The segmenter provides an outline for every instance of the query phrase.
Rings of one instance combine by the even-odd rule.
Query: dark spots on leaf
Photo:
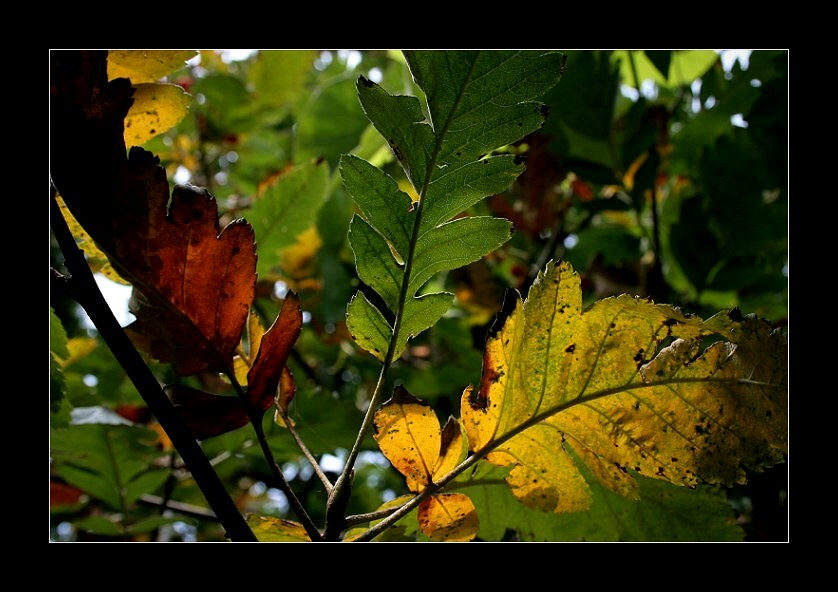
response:
[[[610,325],[611,330],[612,329],[616,328],[616,323],[612,322]]]
[[[462,152],[460,151],[458,151],[455,153],[457,157],[462,157]]]
[[[359,77],[359,81],[366,87],[371,88],[376,85],[375,84],[375,83],[368,79],[362,75],[362,76]]]
[[[528,159],[526,155],[521,155],[519,154],[514,157],[513,161],[515,165],[522,165],[526,164]]]
[[[151,134],[152,134],[156,133],[156,129],[154,128],[152,128],[149,130]]]
[[[743,318],[741,310],[737,307],[730,310],[727,314],[728,318],[732,321],[737,322],[742,322]]]
[[[634,356],[634,358],[633,358],[635,362],[642,362],[644,358],[643,359],[644,349],[640,348]]]
[[[575,350],[575,344],[570,344],[564,351],[567,353],[573,353]]]
[[[665,319],[662,323],[663,325],[667,327],[671,327],[673,326],[682,323],[679,320],[670,318],[671,319]]]
[[[638,401],[636,401],[633,407],[635,411],[639,411],[640,409],[640,402]]]
[[[695,428],[695,432],[700,435],[704,435],[709,433],[709,432],[706,427],[700,424],[696,424]]]
[[[671,462],[675,463],[680,462],[677,460],[679,459],[675,457],[671,457]]]
[[[614,462],[615,466],[622,472],[627,474],[628,472],[626,467],[619,464],[620,463]]]
[[[634,469],[635,472],[639,473],[643,472],[641,470],[641,467],[637,466],[635,466]]]
[[[657,469],[656,474],[659,476],[665,476],[664,467],[660,467],[660,465]]]
[[[771,410],[766,410],[765,415],[765,417],[769,418],[773,417],[771,416],[773,415]]]
[[[540,106],[538,110],[541,115],[545,118],[549,117],[550,106],[545,104]]]

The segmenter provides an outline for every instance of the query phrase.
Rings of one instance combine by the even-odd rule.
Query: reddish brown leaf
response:
[[[118,261],[129,268],[129,275],[136,286],[131,308],[138,319],[129,329],[137,344],[161,361],[172,363],[180,374],[193,374],[207,368],[221,372],[231,369],[234,351],[240,340],[242,331],[254,293],[256,256],[253,231],[245,221],[234,221],[219,234],[218,215],[215,201],[205,190],[180,185],[174,188],[171,206],[166,214],[167,195],[156,185],[140,184],[133,178],[126,192],[141,186],[149,202],[139,206],[147,211],[120,217],[119,221],[131,226],[132,231],[117,234],[116,252]]]
[[[191,432],[195,438],[201,440],[235,430],[245,425],[249,419],[245,406],[241,399],[235,397],[215,395],[181,385],[167,385],[165,390]]]
[[[248,399],[255,408],[265,412],[274,402],[282,373],[292,349],[300,333],[302,325],[302,316],[298,295],[289,291],[281,310],[275,321],[262,338],[257,356],[248,373]]]

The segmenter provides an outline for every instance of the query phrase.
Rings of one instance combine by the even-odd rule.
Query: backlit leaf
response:
[[[143,145],[149,140],[176,125],[186,114],[192,97],[179,86],[170,84],[154,83],[144,83],[136,85],[134,95],[134,101],[125,120],[125,142],[127,147]]]
[[[130,284],[118,274],[109,263],[105,254],[98,248],[89,235],[70,212],[60,195],[56,195],[56,199],[66,222],[78,245],[84,252],[92,271],[101,273],[109,279],[120,284],[127,285]]]
[[[259,541],[264,542],[309,542],[310,540],[302,524],[295,522],[278,518],[253,514],[246,515],[246,520],[251,529]]]
[[[352,298],[347,308],[347,327],[355,340],[363,349],[371,353],[382,362],[388,349],[393,330],[382,314],[367,298],[362,292],[358,292]]]
[[[375,437],[382,452],[398,470],[410,480],[421,486],[426,486],[432,481],[433,471],[440,454],[441,434],[439,422],[433,410],[427,403],[412,396],[402,387],[397,387],[391,399],[386,402],[376,411],[374,419],[376,432]]]
[[[434,541],[469,541],[475,537],[479,528],[478,516],[473,503],[469,497],[463,494],[456,493],[432,496],[426,499],[418,507],[418,519],[420,530]]]
[[[350,238],[360,279],[380,294],[390,314],[381,309],[381,318],[396,318],[388,332],[368,309],[377,307],[367,299],[368,307],[355,298],[346,315],[357,343],[383,360],[381,339],[394,340],[393,357],[402,354],[409,339],[433,325],[444,313],[453,296],[436,294],[426,299],[417,299],[417,293],[434,275],[472,263],[505,243],[511,237],[512,223],[491,217],[453,219],[490,194],[505,190],[525,168],[522,161],[512,156],[489,156],[492,152],[540,128],[548,111],[534,100],[557,82],[563,71],[564,57],[559,53],[478,51],[408,52],[404,55],[416,83],[425,92],[425,104],[418,97],[393,95],[379,85],[361,76],[356,87],[364,112],[389,145],[408,179],[400,182],[356,156],[343,155],[340,166],[345,188],[355,201],[365,222],[354,221]]]
[[[192,374],[207,368],[223,372],[232,368],[233,353],[240,340],[254,292],[256,257],[251,226],[240,220],[232,223],[219,233],[216,201],[204,191],[190,186],[176,186],[166,216],[166,194],[161,191],[149,192],[146,216],[126,217],[125,223],[134,223],[133,232],[126,232],[118,246],[118,260],[131,271],[134,287],[132,310],[138,319],[128,328],[136,343],[159,360],[172,363],[180,374]]]
[[[472,499],[480,519],[479,538],[488,541],[502,541],[510,530],[514,530],[521,541],[555,542],[564,541],[673,541],[695,542],[742,541],[745,532],[736,524],[733,510],[722,489],[706,487],[691,489],[676,486],[661,480],[637,476],[640,496],[639,500],[625,498],[601,485],[590,474],[586,474],[586,481],[591,489],[592,503],[588,510],[564,514],[548,513],[525,507],[503,483],[504,473],[509,470],[495,467],[488,471],[480,471],[474,486],[465,487],[460,490]]]
[[[257,356],[248,373],[248,399],[255,409],[265,411],[273,404],[282,373],[293,346],[299,336],[302,325],[302,315],[298,296],[290,291],[284,300],[282,308],[275,321],[261,339]]]
[[[195,50],[110,50],[108,54],[108,79],[129,78],[133,84],[148,82],[154,82],[171,73],[185,66],[185,62],[198,55]]]
[[[755,318],[707,324],[674,308],[626,296],[602,300],[583,313],[579,278],[568,264],[550,264],[531,289],[526,303],[516,298],[503,323],[490,337],[484,355],[483,377],[477,394],[466,388],[462,400],[462,416],[471,449],[476,452],[491,444],[496,447],[485,458],[496,465],[513,467],[506,479],[518,499],[533,508],[561,512],[584,510],[591,504],[591,492],[575,463],[583,462],[604,486],[624,496],[637,498],[637,484],[630,471],[692,487],[702,482],[732,484],[744,482],[744,467],[759,468],[781,462],[786,443],[785,345],[783,336]],[[702,338],[715,333],[725,339],[702,349]]]

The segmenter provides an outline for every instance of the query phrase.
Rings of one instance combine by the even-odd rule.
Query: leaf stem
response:
[[[346,517],[346,525],[349,526],[360,524],[387,517],[399,509],[399,506],[362,514],[353,515]]]
[[[255,537],[199,445],[188,430],[153,374],[135,348],[115,318],[99,289],[82,251],[78,248],[55,199],[56,191],[51,187],[51,226],[55,237],[65,257],[65,264],[72,276],[65,283],[70,296],[82,306],[90,317],[101,336],[151,411],[161,424],[224,528],[229,538],[235,541],[257,541]]]

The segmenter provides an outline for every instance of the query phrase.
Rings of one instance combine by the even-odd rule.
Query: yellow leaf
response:
[[[249,514],[245,519],[258,540],[264,542],[309,542],[310,540],[302,524],[287,520],[253,514]]]
[[[706,323],[671,307],[627,296],[604,299],[582,312],[580,280],[568,263],[550,264],[532,287],[525,303],[518,299],[501,326],[487,342],[479,391],[465,390],[462,397],[462,422],[473,452],[493,446],[486,459],[495,465],[513,467],[506,480],[517,497],[529,507],[560,512],[582,510],[590,504],[590,492],[576,465],[584,462],[604,485],[625,496],[636,497],[633,472],[691,487],[702,481],[729,484],[742,481],[745,467],[761,467],[781,462],[786,445],[785,338],[759,319]],[[725,338],[703,350],[702,338],[715,333]]]
[[[401,474],[408,478],[408,483],[417,486],[426,486],[431,483],[434,468],[440,455],[441,433],[438,419],[428,404],[412,396],[400,385],[395,390],[393,397],[382,405],[375,413],[374,420],[376,431],[375,438],[382,452]]]
[[[295,243],[283,249],[280,254],[282,262],[282,271],[290,277],[298,280],[311,276],[313,272],[313,268],[312,263],[322,244],[322,240],[319,235],[315,227],[311,227],[298,236]]]
[[[67,346],[70,356],[65,360],[59,359],[59,363],[63,369],[91,353],[98,345],[98,340],[90,337],[73,337],[68,340]]]
[[[183,67],[187,61],[197,55],[197,51],[191,50],[113,50],[108,52],[108,79],[112,80],[116,78],[129,78],[133,84],[156,81],[174,71]]]
[[[92,271],[100,273],[113,281],[123,285],[131,285],[127,281],[122,278],[113,268],[109,262],[106,255],[98,248],[92,239],[73,215],[68,208],[60,195],[56,194],[56,198],[57,202],[66,222],[78,245],[83,251],[90,266]]]
[[[258,314],[252,311],[251,311],[248,319],[248,323],[247,327],[249,343],[249,365],[251,365],[255,360],[260,348],[262,338],[265,332],[265,329]]]
[[[134,101],[125,119],[125,127],[124,136],[127,147],[142,145],[154,137],[166,131],[178,123],[186,114],[191,98],[180,86],[170,84],[154,83],[143,83],[135,86]]]
[[[241,386],[247,386],[247,377],[250,367],[249,363],[245,359],[238,355],[236,355],[233,360],[234,373],[237,381]]]
[[[479,528],[479,522],[475,506],[468,496],[461,494],[445,494],[433,496],[424,500],[418,507],[418,521],[421,531],[434,541],[469,541],[475,537]]]
[[[438,480],[455,468],[458,464],[464,460],[468,452],[468,446],[460,425],[453,417],[450,417],[442,431],[441,438],[441,445],[440,454],[433,471],[434,480]]]

